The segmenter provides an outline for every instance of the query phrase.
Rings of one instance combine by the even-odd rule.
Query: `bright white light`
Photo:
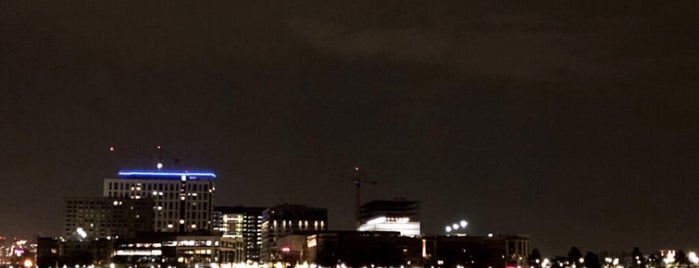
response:
[[[673,250],[669,250],[666,254],[664,259],[662,260],[667,264],[674,263],[675,261],[675,251]]]
[[[162,163],[157,163],[156,167],[158,168],[156,169],[160,169],[158,170],[162,169],[163,165]]]
[[[445,230],[446,228],[446,232],[451,232],[452,230],[453,229],[449,226],[446,226]]]
[[[688,253],[688,257],[689,261],[696,265],[697,264],[699,263],[699,256],[697,256],[696,252],[692,252],[694,251]]]
[[[379,217],[375,218],[371,220],[367,221],[366,225],[367,224],[376,224],[386,222],[387,218],[385,217]]]
[[[460,222],[460,226],[463,228],[465,228],[468,224],[468,222],[464,220],[461,220]]]
[[[87,234],[82,227],[78,227],[76,230],[79,236],[84,239],[85,238],[87,237]]]
[[[493,236],[492,232],[491,234],[490,232],[488,235],[489,238],[492,238]]]
[[[456,230],[459,228],[459,225],[455,223],[452,225],[452,227],[455,231]]]
[[[542,261],[542,267],[548,267],[550,263],[550,260],[548,258],[544,258]]]

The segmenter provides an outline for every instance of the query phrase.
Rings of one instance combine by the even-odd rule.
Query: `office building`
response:
[[[529,240],[529,236],[521,234],[503,235],[498,235],[490,234],[486,236],[457,236],[453,235],[447,236],[423,237],[423,250],[426,261],[426,265],[431,265],[447,267],[456,267],[461,266],[479,268],[493,268],[520,267],[526,265],[526,259],[530,251]]]
[[[211,172],[192,172],[188,171],[176,172],[156,170],[158,171],[120,171],[117,178],[108,178],[104,180],[103,193],[104,197],[138,199],[152,199],[154,203],[154,221],[153,230],[164,232],[179,232],[212,231],[211,219],[213,210],[213,201],[215,189],[214,184],[215,174]]]
[[[396,200],[378,200],[370,202],[361,206],[359,212],[359,224],[358,231],[378,231],[399,232],[403,236],[409,236],[413,237],[421,235],[420,226],[420,219],[419,215],[420,205],[418,201],[411,201],[398,199]]]
[[[260,249],[262,242],[262,212],[266,209],[262,207],[250,207],[236,206],[232,207],[226,206],[214,207],[213,222],[213,228],[215,232],[219,232],[225,237],[236,238],[241,238],[243,242],[242,248],[237,250],[239,251],[234,262],[259,262],[260,256]]]
[[[265,209],[262,214],[262,243],[260,253],[260,260],[263,262],[275,262],[281,259],[281,251],[276,242],[280,238],[298,231],[327,230],[327,209],[323,208],[316,208],[299,205],[284,204]]]
[[[411,237],[401,236],[399,232],[377,232],[345,231],[328,231],[308,236],[302,261],[316,264],[322,267],[329,267],[343,265],[350,267],[413,267],[422,266],[421,247],[420,239]]]
[[[217,267],[223,263],[230,263],[234,253],[235,253],[232,247],[234,243],[231,238],[227,238],[217,235],[195,235],[157,232],[152,232],[147,234],[143,234],[134,239],[116,241],[114,245],[113,257],[112,261],[122,267],[187,267],[191,268],[198,267]]]
[[[99,239],[124,238],[134,237],[136,232],[151,231],[152,229],[154,216],[154,202],[150,199],[136,199],[101,197],[75,197],[71,198],[66,198],[66,219],[64,231],[64,238],[68,240],[92,240]]]

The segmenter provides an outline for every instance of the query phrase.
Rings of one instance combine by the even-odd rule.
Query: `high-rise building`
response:
[[[260,256],[260,249],[262,242],[261,234],[262,218],[262,212],[266,209],[263,207],[250,207],[238,206],[232,207],[226,206],[214,207],[213,222],[213,227],[214,231],[221,232],[224,237],[238,238],[242,238],[243,245],[241,257],[234,262],[259,262]]]
[[[370,202],[361,206],[359,213],[359,219],[360,225],[357,231],[392,231],[399,232],[404,236],[418,236],[421,234],[420,229],[420,219],[419,215],[420,205],[419,201],[413,201],[398,199],[396,200],[378,200]]]
[[[211,221],[213,209],[213,201],[215,189],[214,184],[215,174],[211,172],[193,172],[189,171],[175,172],[157,170],[159,171],[120,171],[117,178],[110,178],[104,179],[103,193],[104,197],[138,199],[152,199],[154,203],[154,221],[153,230],[163,232],[178,232],[211,231],[212,226]]]
[[[120,237],[125,238],[134,237],[136,232],[152,231],[154,212],[154,202],[150,199],[135,199],[103,197],[72,197],[66,199],[66,219],[64,233],[64,238],[70,240],[91,240],[103,238],[107,239]]]
[[[272,262],[280,260],[282,251],[275,242],[280,238],[298,231],[327,230],[327,209],[323,208],[316,208],[299,205],[284,204],[271,207],[264,210],[262,214],[262,243],[260,251],[260,260],[263,262]]]

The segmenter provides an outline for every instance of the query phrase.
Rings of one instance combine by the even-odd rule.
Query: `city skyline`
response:
[[[355,225],[355,186],[347,174],[357,164],[375,184],[362,184],[363,201],[402,198],[421,202],[421,228],[424,233],[442,233],[446,224],[465,219],[472,233],[530,233],[532,248],[558,256],[574,245],[584,250],[653,250],[668,247],[698,247],[699,237],[692,228],[699,222],[694,203],[699,185],[696,154],[699,150],[699,127],[695,3],[687,1],[646,5],[639,3],[564,3],[556,0],[531,3],[499,3],[490,1],[398,2],[279,2],[273,1],[192,3],[177,0],[166,4],[115,2],[8,1],[0,4],[0,167],[4,187],[0,199],[0,235],[27,237],[60,235],[65,197],[101,194],[103,181],[123,169],[152,169],[160,159],[166,169],[216,171],[216,205],[268,206],[295,203],[327,208],[330,229],[351,230]]]

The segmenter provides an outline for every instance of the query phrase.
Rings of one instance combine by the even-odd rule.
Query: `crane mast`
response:
[[[355,166],[352,175],[352,180],[355,184],[355,210],[356,226],[358,229],[361,223],[360,217],[361,197],[361,184],[364,183],[376,184],[377,182],[373,180],[368,179],[366,175],[360,170],[359,166]]]

